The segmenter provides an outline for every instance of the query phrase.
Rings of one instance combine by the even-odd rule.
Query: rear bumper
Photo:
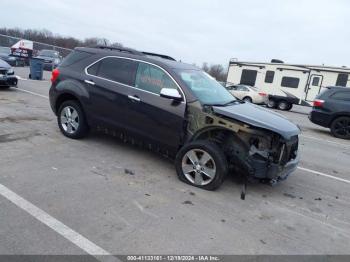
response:
[[[253,99],[253,103],[257,104],[264,105],[268,103],[268,96],[261,96],[257,97]]]
[[[18,81],[17,77],[13,76],[4,76],[0,78],[0,86],[13,86],[13,87],[17,86]]]
[[[329,127],[332,119],[331,115],[328,114],[323,112],[317,111],[314,109],[313,109],[308,116],[309,120],[313,123],[324,127]]]

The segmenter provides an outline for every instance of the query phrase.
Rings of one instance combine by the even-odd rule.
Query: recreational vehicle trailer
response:
[[[310,106],[317,95],[327,86],[337,86],[350,87],[350,68],[344,67],[316,66],[310,65],[290,64],[286,64],[282,61],[273,59],[270,63],[252,62],[245,62],[230,60],[227,78],[227,83],[248,85],[257,87],[269,95],[268,107],[277,108],[283,110],[290,110],[294,104]]]

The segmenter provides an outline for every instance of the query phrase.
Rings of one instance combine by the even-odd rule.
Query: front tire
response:
[[[345,139],[350,139],[350,117],[349,117],[343,116],[345,117],[339,117],[334,120],[333,121],[331,125],[331,131],[332,135],[338,138]]]
[[[226,157],[220,147],[215,143],[205,140],[198,140],[200,141],[195,141],[183,146],[178,153],[175,160],[175,165],[178,176],[180,180],[188,184],[207,190],[215,190],[222,184],[228,172],[228,166]]]
[[[62,103],[59,108],[58,112],[57,117],[58,124],[61,131],[65,136],[74,139],[78,139],[83,137],[87,135],[89,129],[87,123],[84,113],[81,106],[77,101],[73,100],[69,100]]]

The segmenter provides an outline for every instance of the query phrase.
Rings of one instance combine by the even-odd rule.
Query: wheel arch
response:
[[[84,99],[88,100],[89,96],[89,94],[84,85],[80,83],[81,82],[74,80],[68,79],[58,83],[55,87],[57,94],[55,101],[55,103],[54,107],[56,115],[61,104],[65,101],[70,100],[77,100],[85,113],[86,111],[84,107],[84,103],[81,101]]]
[[[251,96],[247,95],[243,97],[242,100],[244,100],[248,98],[251,100],[249,101],[253,101],[253,98]]]
[[[235,131],[224,127],[218,126],[210,126],[212,127],[207,127],[197,130],[190,138],[188,142],[192,142],[194,141],[206,139],[212,137],[213,134],[223,133],[226,134],[231,133],[232,135],[236,135],[236,133]]]
[[[346,117],[350,118],[350,113],[346,112],[340,112],[342,113],[338,113],[333,116],[330,121],[328,126],[330,127],[335,120],[341,117]]]
[[[60,107],[64,102],[70,100],[74,100],[78,102],[83,109],[82,104],[79,100],[77,96],[69,92],[64,92],[57,96],[57,97],[55,105],[55,113],[57,114]]]

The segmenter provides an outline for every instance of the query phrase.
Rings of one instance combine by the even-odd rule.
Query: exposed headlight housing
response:
[[[7,75],[14,75],[14,71],[13,68],[11,68],[7,70]]]

